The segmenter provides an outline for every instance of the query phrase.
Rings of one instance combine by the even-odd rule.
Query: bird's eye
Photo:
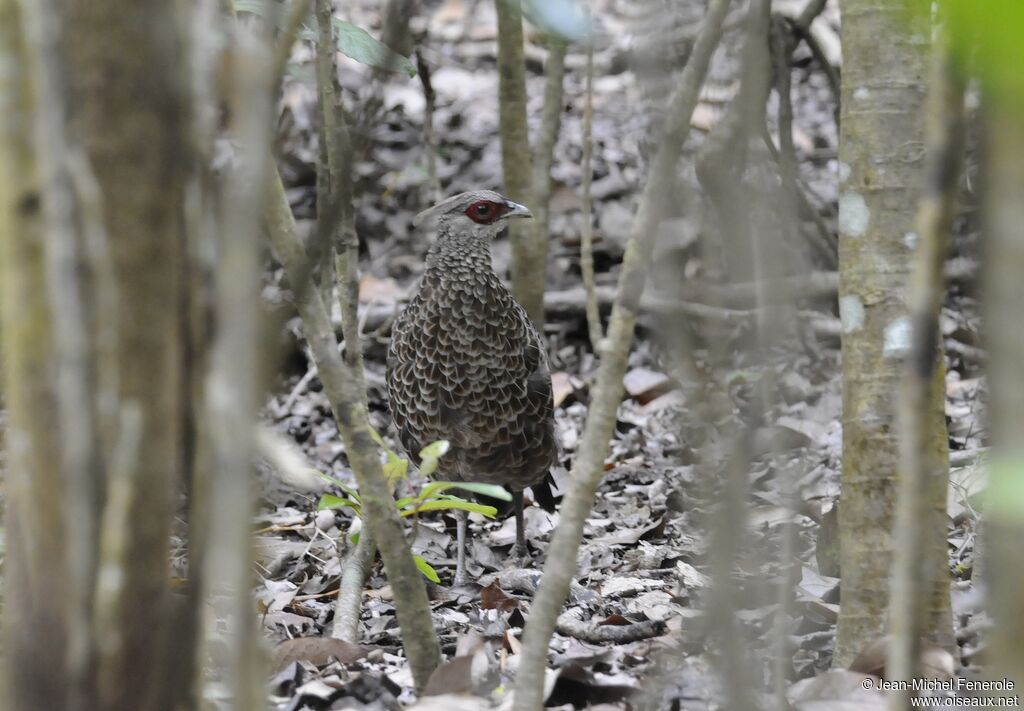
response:
[[[471,219],[475,222],[482,224],[489,224],[498,218],[500,214],[498,207],[493,201],[482,200],[470,204],[465,213]]]

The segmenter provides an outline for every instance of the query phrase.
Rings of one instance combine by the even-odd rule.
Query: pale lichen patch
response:
[[[839,199],[839,230],[841,234],[852,236],[861,236],[866,232],[870,221],[870,211],[863,196],[856,192],[845,192]]]
[[[859,296],[855,295],[848,295],[839,298],[839,311],[842,329],[842,333],[852,333],[862,328],[864,323],[865,315],[864,305]]]
[[[911,322],[909,316],[902,316],[895,319],[885,328],[883,344],[883,357],[901,357],[909,353],[911,342]]]
[[[862,86],[856,88],[853,93],[853,97],[855,100],[862,101],[867,100],[871,95],[871,91],[867,88]]]
[[[837,167],[837,175],[839,184],[843,184],[849,180],[852,171],[850,165],[844,162],[840,161]]]
[[[907,249],[912,251],[915,250],[919,242],[919,235],[913,231],[907,231],[903,237],[903,242]]]

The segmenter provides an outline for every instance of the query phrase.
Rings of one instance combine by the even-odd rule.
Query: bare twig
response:
[[[332,636],[354,644],[358,643],[360,638],[359,627],[363,588],[377,550],[369,531],[364,529],[360,533],[359,541],[351,550],[344,564],[338,592],[332,632]],[[352,535],[351,529],[348,535]]]
[[[809,1],[799,16],[794,22],[797,27],[803,30],[808,29],[813,21],[823,12],[827,4],[828,0],[809,0]]]
[[[287,16],[275,48],[271,78],[271,86],[274,91],[279,87],[286,71],[288,62],[292,52],[293,46],[304,21],[309,15],[313,0],[295,0],[289,7]]]
[[[533,711],[541,707],[548,645],[573,575],[584,523],[602,475],[617,410],[623,391],[622,381],[652,251],[657,221],[662,214],[665,186],[672,184],[672,177],[712,54],[720,39],[722,23],[729,5],[728,0],[713,0],[709,7],[703,31],[683,72],[670,102],[660,133],[657,152],[632,227],[609,329],[608,347],[604,352],[587,424],[572,471],[570,489],[562,503],[560,522],[552,537],[540,589],[534,601],[524,634],[524,653],[518,675],[513,708],[517,711]]]
[[[556,623],[556,631],[560,634],[578,639],[590,643],[604,643],[623,644],[659,636],[667,633],[667,625],[661,620],[648,620],[622,625],[603,625],[591,620],[582,620],[582,610],[576,608],[560,615]]]
[[[422,50],[417,50],[416,55],[417,74],[420,80],[423,91],[425,102],[423,125],[424,137],[424,149],[427,177],[427,198],[425,202],[429,204],[436,203],[441,200],[441,190],[437,170],[437,149],[434,128],[434,116],[436,97],[431,80],[431,68],[424,58]]]
[[[583,111],[583,143],[581,192],[582,196],[582,226],[580,263],[584,287],[586,294],[586,310],[590,342],[595,353],[599,352],[604,336],[597,301],[594,292],[593,230],[592,198],[591,191],[593,172],[592,166],[593,144],[593,83],[594,73],[593,46],[592,41],[587,44],[587,55],[584,110]]]

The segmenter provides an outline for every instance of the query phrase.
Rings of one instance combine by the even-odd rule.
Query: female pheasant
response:
[[[410,454],[439,439],[449,440],[452,449],[442,458],[438,475],[440,479],[500,484],[512,490],[516,519],[516,543],[512,554],[522,559],[527,553],[523,527],[523,489],[541,482],[557,459],[551,381],[544,344],[526,313],[493,270],[489,248],[491,240],[514,218],[532,218],[530,210],[490,190],[477,190],[454,196],[417,215],[416,224],[436,220],[438,238],[429,251],[419,289],[395,322],[387,362],[387,385],[391,413],[403,445]],[[458,517],[456,585],[465,581],[465,516]]]

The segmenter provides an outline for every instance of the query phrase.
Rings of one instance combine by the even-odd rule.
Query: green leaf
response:
[[[1024,44],[1021,39],[1024,28],[1024,4],[1017,0],[948,0],[939,4],[939,14],[949,35],[951,47],[962,69],[980,77],[984,90],[998,102],[1006,102],[1016,108],[1024,104]],[[933,10],[933,3],[925,0],[903,0],[904,6],[909,12],[910,20],[917,23],[913,30],[927,39]]]
[[[383,467],[384,474],[389,483],[392,487],[407,476],[409,461],[406,459],[399,457],[389,450],[387,456],[387,460]]]
[[[416,69],[411,61],[374,38],[364,30],[350,23],[333,17],[333,24],[338,50],[355,61],[387,71],[406,73],[409,77],[416,77]],[[234,8],[236,12],[245,12],[266,18],[266,3],[262,0],[234,0]],[[318,42],[318,35],[315,29],[315,19],[311,16],[304,22],[298,34],[300,39],[314,43]],[[288,4],[284,3],[278,9],[275,20],[280,30],[289,14]],[[378,433],[373,433],[378,444],[384,446]]]
[[[420,451],[419,456],[421,462],[419,468],[423,475],[429,477],[437,470],[440,458],[450,450],[450,443],[446,440],[439,440],[425,447]]]
[[[418,497],[413,497],[404,497],[396,500],[395,505],[397,509],[402,509],[419,500]]]
[[[577,0],[524,0],[523,5],[524,15],[534,24],[546,32],[554,35],[564,41],[578,41],[589,37],[593,31],[593,23],[585,5]]]
[[[340,480],[332,476],[316,470],[316,474],[323,480],[337,487],[354,499],[358,501],[359,497],[358,492],[344,483]]]
[[[359,516],[361,509],[360,503],[351,499],[337,496],[330,494],[323,494],[318,503],[317,510],[345,508],[345,507],[352,508]]]
[[[405,73],[410,77],[416,77],[416,69],[410,60],[375,39],[364,30],[350,23],[334,18],[333,22],[337,35],[337,43],[339,51],[351,58],[361,63],[388,71]]]
[[[450,482],[439,481],[427,484],[416,498],[419,500],[425,500],[433,498],[445,491],[456,486],[456,483]]]
[[[418,570],[430,581],[436,583],[440,583],[440,579],[434,568],[419,555],[413,555],[414,562]]]
[[[265,16],[266,7],[267,3],[263,0],[234,0],[233,4],[235,12],[247,12],[261,17]]]
[[[465,510],[471,512],[479,513],[490,518],[494,518],[497,512],[495,507],[479,504],[458,499],[446,499],[444,500],[434,500],[425,502],[419,505],[414,509],[404,511],[400,514],[404,517],[428,511],[441,510]]]
[[[512,501],[512,495],[505,489],[499,485],[467,482],[455,483],[453,487],[503,501]]]
[[[988,489],[984,497],[986,520],[1015,525],[1020,525],[1024,520],[1024,453],[1004,451],[999,453],[994,453],[990,461]]]

